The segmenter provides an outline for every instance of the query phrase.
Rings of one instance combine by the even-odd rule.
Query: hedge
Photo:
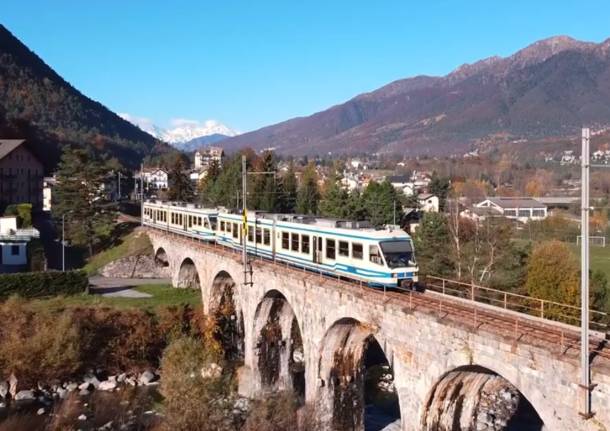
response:
[[[36,272],[5,274],[0,274],[0,298],[5,298],[11,295],[16,294],[22,297],[29,298],[41,297],[57,295],[67,295],[81,293],[87,290],[88,284],[88,277],[85,271],[77,270],[78,271],[56,272],[58,271],[44,272]]]

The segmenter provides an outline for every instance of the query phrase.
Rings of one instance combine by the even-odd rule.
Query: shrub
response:
[[[5,274],[0,275],[0,299],[8,297],[15,294],[27,298],[41,297],[54,295],[65,294],[69,295],[85,292],[88,286],[88,279],[87,274],[83,271],[70,271],[66,272],[33,272],[27,273]]]
[[[27,228],[32,227],[32,204],[28,203],[22,203],[18,204],[11,204],[6,207],[4,214],[6,216],[17,216],[17,223],[19,228]]]
[[[270,431],[275,431],[294,430],[298,429],[297,414],[297,402],[296,398],[292,392],[281,392],[272,395],[263,400],[256,400],[251,408],[251,412],[244,425],[242,431],[257,431],[261,430]]]
[[[6,378],[13,372],[18,379],[20,384],[33,385],[39,381],[49,381],[55,379],[63,379],[73,376],[81,367],[82,350],[81,328],[78,321],[67,310],[59,314],[46,310],[35,312],[27,309],[20,298],[12,298],[0,306],[0,320],[4,323],[0,328],[0,369]]]
[[[165,349],[161,362],[161,392],[164,398],[165,429],[181,431],[195,430],[208,431],[218,431],[233,428],[231,415],[232,405],[227,392],[229,386],[226,377],[203,379],[201,372],[203,367],[213,362],[218,363],[220,359],[216,354],[207,350],[201,340],[191,337],[182,337],[175,340]]]

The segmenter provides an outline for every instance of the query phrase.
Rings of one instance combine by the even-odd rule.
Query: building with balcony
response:
[[[42,164],[28,148],[25,140],[21,139],[0,139],[0,212],[8,205],[16,203],[31,203],[34,210],[38,210],[42,208],[43,200],[43,173],[44,169]]]

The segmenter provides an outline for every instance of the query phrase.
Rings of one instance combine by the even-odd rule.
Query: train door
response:
[[[323,247],[322,245],[323,241],[321,237],[313,236],[313,259],[314,263],[320,264],[321,263],[322,251]]]

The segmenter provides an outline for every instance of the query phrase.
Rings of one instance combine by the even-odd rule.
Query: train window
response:
[[[226,224],[226,231],[227,233],[231,233],[231,224],[232,223],[228,222]]]
[[[208,218],[203,218],[203,224],[205,228],[210,229],[210,224]]]
[[[291,250],[294,251],[298,252],[299,250],[299,234],[295,233],[292,233],[291,236]]]
[[[225,231],[225,223],[224,221],[220,221],[220,231],[223,232]]]
[[[233,238],[238,238],[238,227],[237,223],[233,223],[232,232]]]
[[[360,243],[352,243],[352,258],[357,259],[362,259],[363,257],[363,245]]]
[[[258,244],[262,243],[262,228],[260,227],[256,227],[256,243]]]
[[[248,241],[250,242],[254,242],[254,228],[252,226],[248,225]]]
[[[192,227],[192,223],[193,225],[192,221],[194,220],[192,220],[193,218],[190,214],[188,217],[188,227]]]
[[[326,239],[326,258],[335,260],[336,240]]]
[[[310,252],[310,236],[308,235],[301,235],[301,249],[302,253],[309,254]]]
[[[264,245],[270,246],[270,229],[264,229]]]
[[[287,232],[282,232],[282,248],[288,250],[289,248],[289,233]]]
[[[383,265],[383,261],[380,254],[379,247],[376,245],[370,245],[369,250],[369,257],[370,261],[374,263],[379,265]]]
[[[349,257],[349,243],[346,241],[339,241],[339,255],[342,256]]]

